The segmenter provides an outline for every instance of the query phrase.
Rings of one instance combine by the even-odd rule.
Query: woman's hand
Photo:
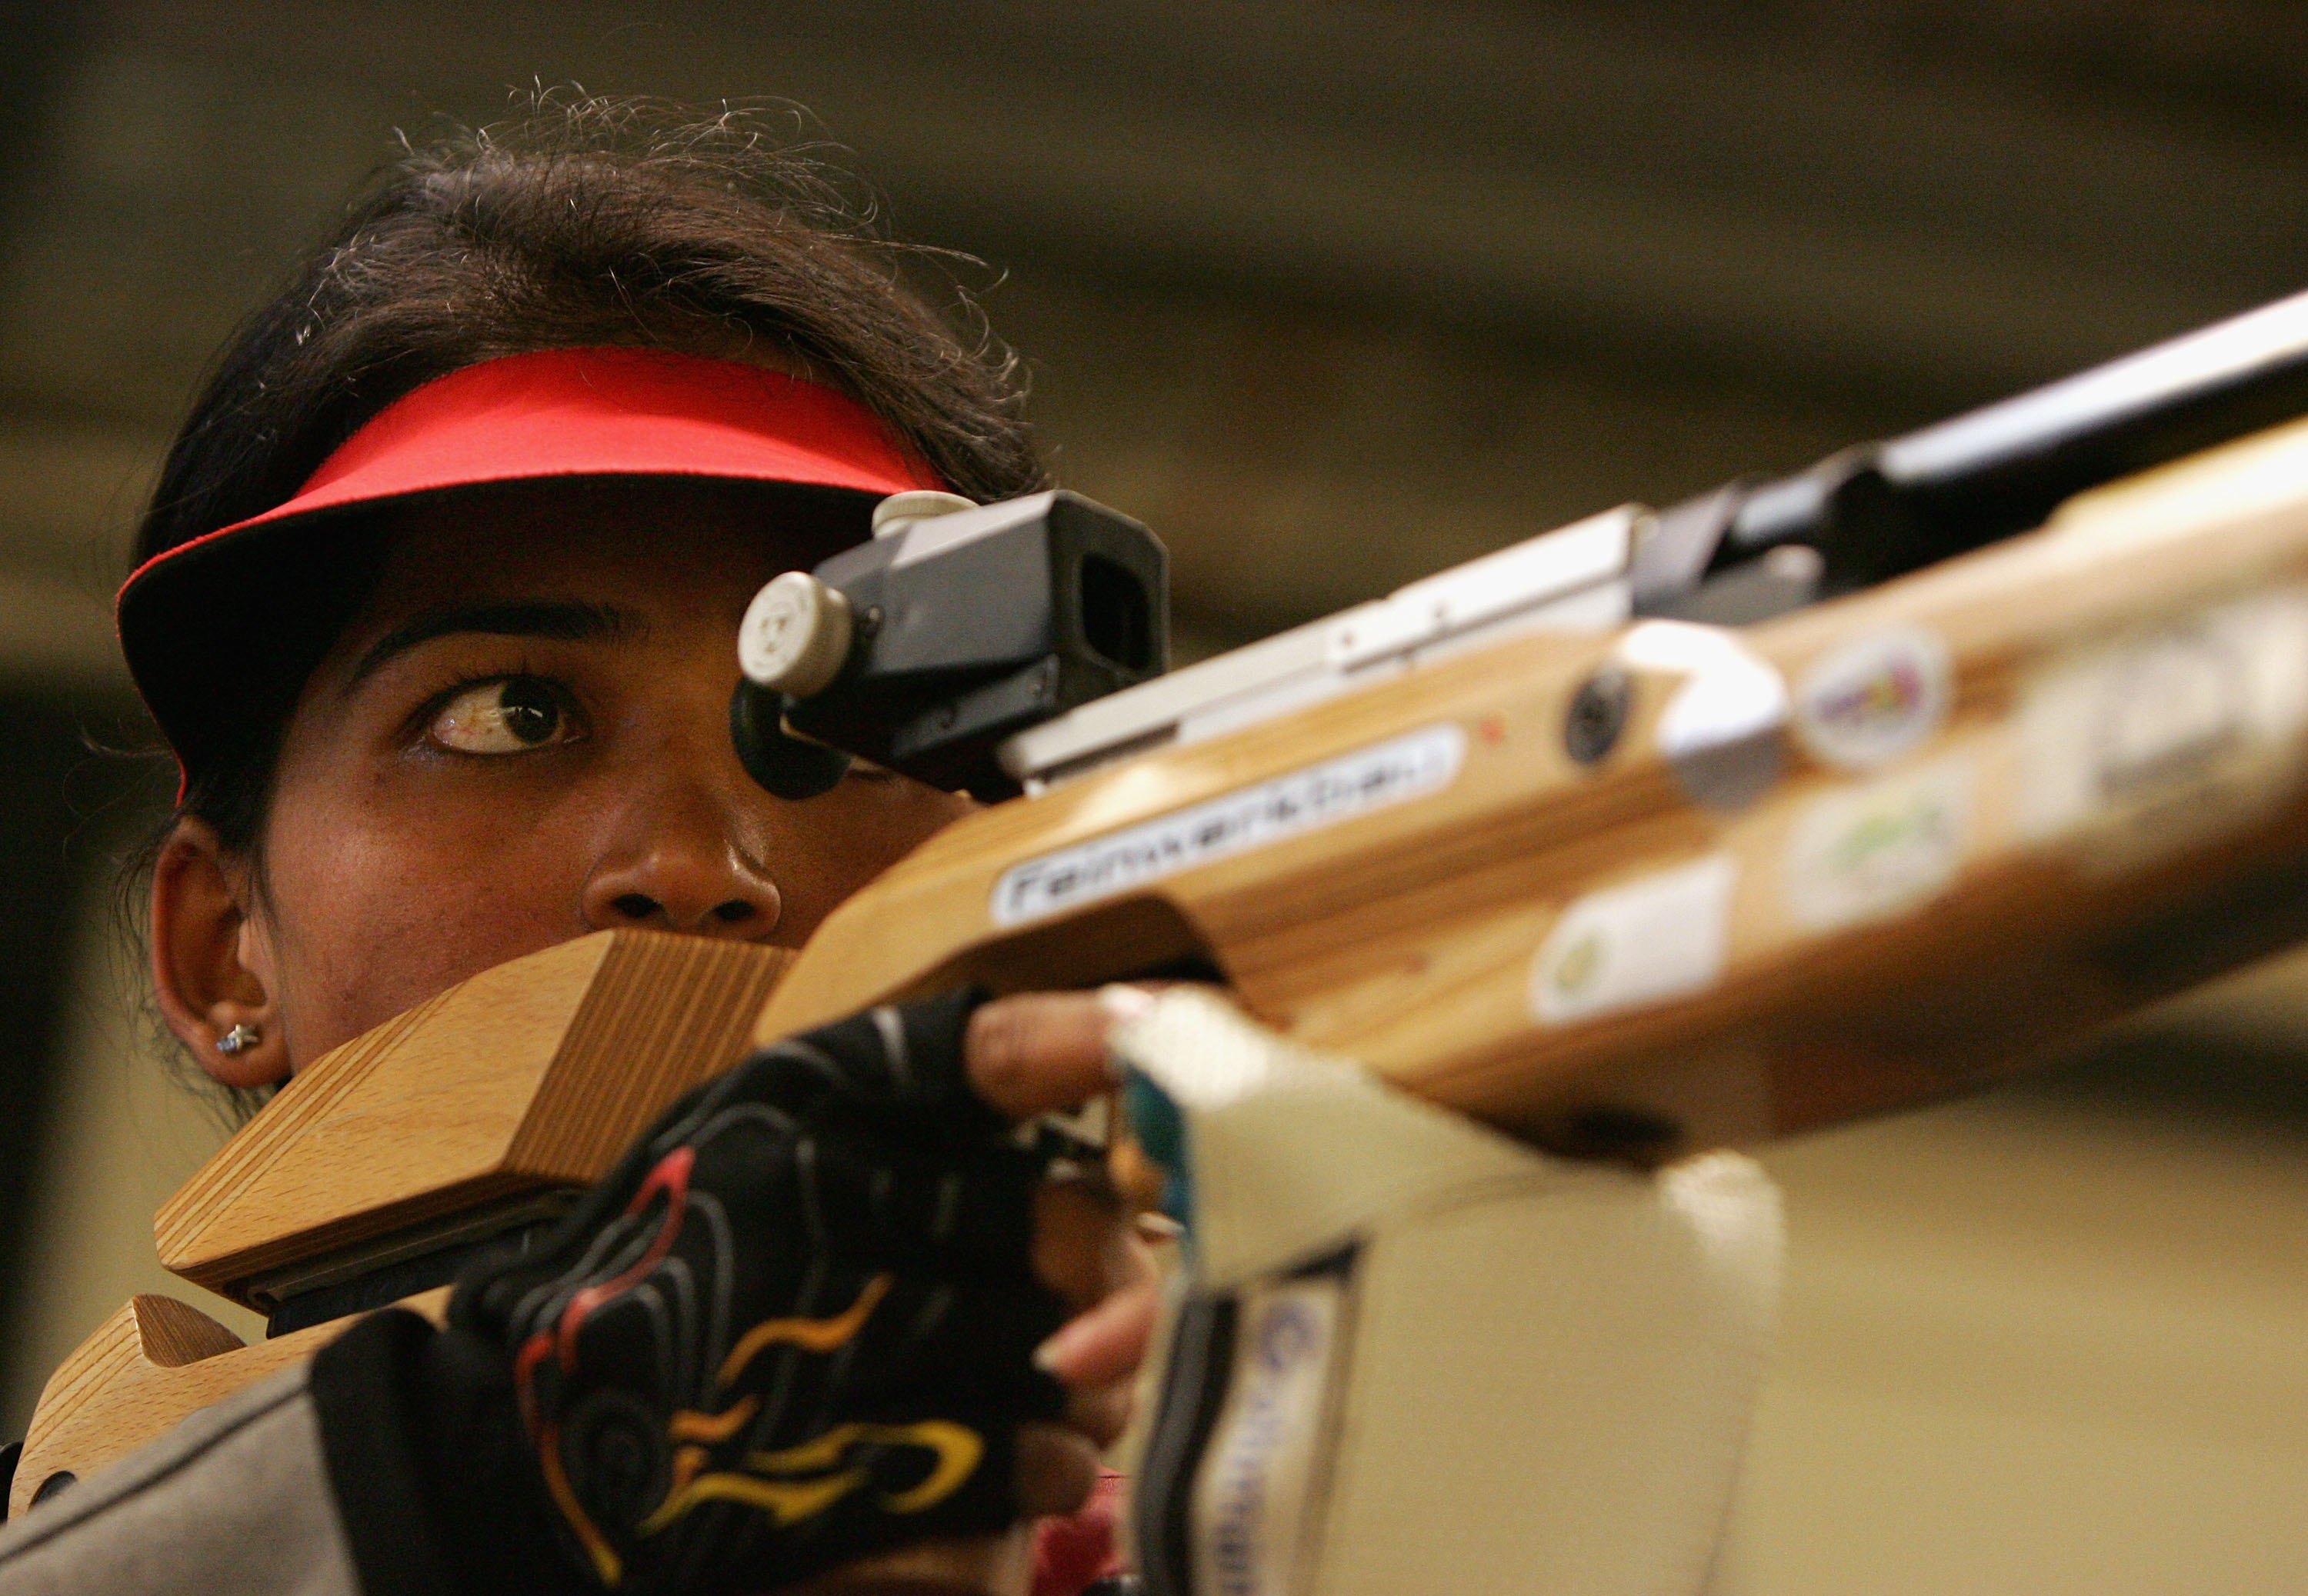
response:
[[[879,1549],[979,1533],[1081,1506],[1097,1480],[1097,1451],[1120,1434],[1155,1308],[1150,1263],[1107,1180],[1012,1134],[1039,1115],[1079,1107],[1109,1092],[1106,1034],[1139,994],[1121,991],[977,1000],[964,991],[871,1010],[769,1046],[671,1107],[533,1253],[495,1256],[463,1278],[451,1301],[449,1338],[512,1377],[507,1396],[535,1460],[555,1539],[601,1583],[636,1591],[780,1587]]]
[[[1098,1476],[1098,1453],[1119,1437],[1129,1420],[1132,1386],[1157,1316],[1157,1289],[1151,1259],[1124,1206],[1101,1179],[1081,1175],[1047,1180],[1038,1192],[1033,1259],[1037,1276],[1064,1298],[1075,1315],[1037,1353],[1037,1361],[1069,1389],[1069,1407],[1064,1425],[1029,1425],[1020,1436],[1018,1492],[1022,1510],[1030,1514],[1064,1514],[1081,1506]],[[1098,993],[1034,993],[994,1000],[975,1010],[965,1035],[965,1065],[971,1085],[980,1097],[1014,1122],[1078,1108],[1113,1090],[1105,1043],[1110,1028],[1144,998],[1133,988],[1115,987]]]

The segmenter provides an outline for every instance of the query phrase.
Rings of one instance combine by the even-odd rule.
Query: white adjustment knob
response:
[[[960,495],[935,490],[914,490],[889,495],[878,502],[872,518],[873,536],[879,538],[901,535],[915,522],[977,508],[977,502]]]
[[[812,697],[831,682],[847,659],[853,638],[852,613],[845,596],[806,571],[791,571],[774,578],[757,593],[745,612],[738,635],[738,657],[744,674],[756,685],[799,698]]]

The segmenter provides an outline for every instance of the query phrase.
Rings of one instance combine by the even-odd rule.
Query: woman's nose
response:
[[[766,940],[779,924],[783,906],[779,890],[764,868],[742,845],[738,817],[704,791],[672,792],[661,787],[633,805],[609,838],[584,883],[581,908],[586,923],[596,930],[640,927],[743,940]]]

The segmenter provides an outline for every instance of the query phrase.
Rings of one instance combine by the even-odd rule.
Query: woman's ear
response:
[[[249,914],[253,883],[247,864],[228,854],[211,827],[194,818],[179,820],[160,850],[154,871],[150,940],[155,991],[165,1022],[213,1079],[233,1088],[277,1084],[289,1075],[289,1055],[275,1004],[269,948]]]

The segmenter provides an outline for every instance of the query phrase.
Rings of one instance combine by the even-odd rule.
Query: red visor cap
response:
[[[766,531],[831,550],[866,539],[874,505],[889,493],[943,485],[928,468],[909,458],[885,424],[859,404],[824,386],[756,365],[668,352],[587,347],[521,354],[465,367],[409,392],[362,426],[283,504],[159,553],[132,573],[116,600],[118,631],[133,679],[189,777],[214,751],[249,732],[249,717],[274,714],[288,677],[300,685],[344,622],[342,593],[368,566],[370,541],[343,535],[384,502],[530,481],[658,476],[762,483]]]

